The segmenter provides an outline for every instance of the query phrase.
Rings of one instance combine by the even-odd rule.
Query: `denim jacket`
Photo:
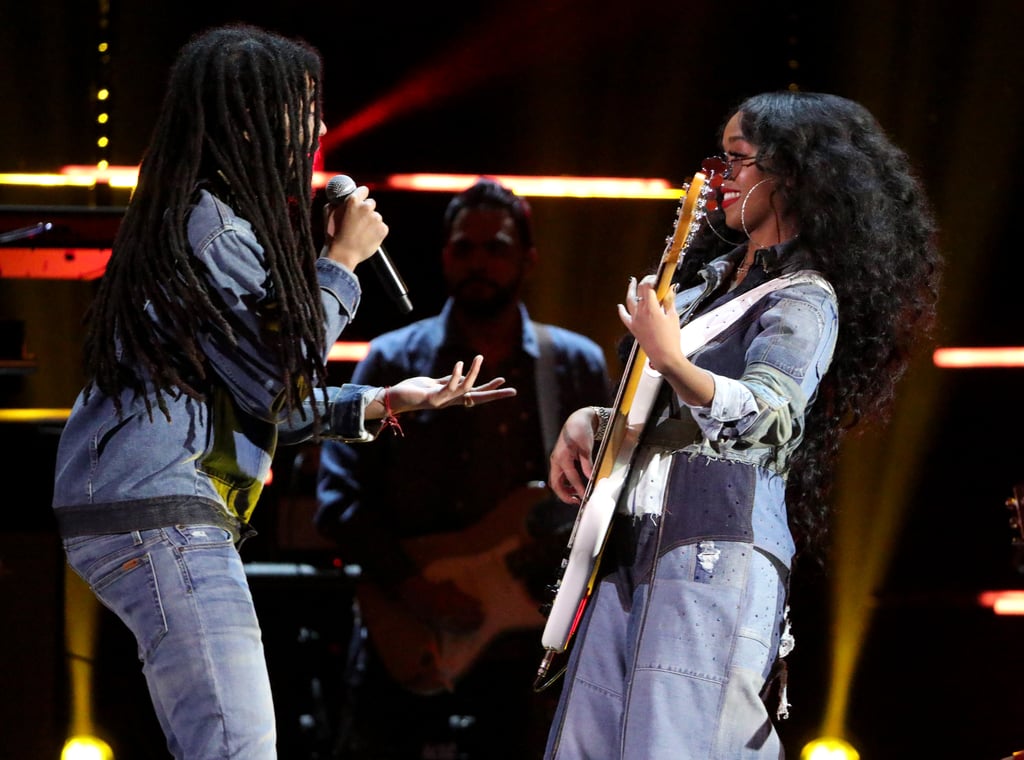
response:
[[[710,372],[716,385],[712,405],[692,410],[704,436],[685,450],[711,456],[724,456],[784,473],[790,456],[802,439],[803,415],[829,365],[838,331],[838,311],[834,293],[814,283],[805,282],[784,287],[767,295],[726,332],[691,355],[691,361]],[[707,285],[680,293],[677,306],[686,321],[717,288],[723,273],[723,260],[717,261],[706,271]],[[776,249],[765,249],[760,257],[765,276],[745,279],[742,287],[708,304],[709,308],[738,295],[772,276],[790,272],[792,268],[772,270],[779,254]]]
[[[357,447],[328,442],[321,447],[316,521],[321,530],[336,540],[346,561],[361,565],[365,577],[390,586],[416,570],[402,544],[416,536],[469,530],[503,514],[520,514],[514,504],[529,481],[545,481],[548,473],[548,445],[542,434],[545,409],[557,433],[563,420],[579,406],[608,404],[610,388],[603,350],[589,338],[553,325],[545,325],[549,350],[542,348],[540,324],[531,320],[525,306],[520,303],[521,341],[512,354],[491,368],[518,390],[515,398],[474,410],[425,410],[402,415],[403,438],[387,437],[374,445]],[[467,361],[476,352],[452,320],[453,302],[450,297],[440,313],[375,337],[367,357],[356,366],[352,380],[382,386],[404,377],[444,373],[458,360]],[[539,490],[529,499],[539,501]]]
[[[123,413],[119,418],[112,399],[94,390],[87,403],[83,391],[76,400],[58,446],[53,504],[62,536],[124,532],[191,522],[211,522],[231,530],[237,537],[244,529],[266,480],[277,443],[297,443],[315,434],[355,441],[372,440],[362,416],[369,397],[365,386],[347,385],[327,389],[326,404],[315,394],[323,415],[322,430],[313,431],[311,408],[306,410],[305,421],[296,413],[289,417],[275,352],[261,339],[264,307],[272,302],[264,252],[247,221],[236,216],[230,207],[203,189],[188,219],[188,237],[192,253],[202,262],[212,300],[223,305],[225,317],[238,341],[236,348],[214,324],[197,337],[207,358],[206,400],[197,401],[179,392],[167,399],[170,421],[158,410],[149,415],[143,399],[127,389],[122,395]],[[356,275],[334,262],[322,257],[315,264],[325,313],[326,347],[332,345],[357,309],[361,292]]]
[[[660,409],[655,408],[638,450],[633,477],[645,472],[649,483],[654,470],[665,471],[667,479],[655,494],[661,512],[667,514],[665,550],[681,543],[715,539],[751,542],[788,565],[794,549],[788,528],[785,501],[785,476],[790,457],[803,438],[805,414],[830,363],[838,331],[838,309],[834,292],[818,284],[806,282],[783,287],[766,295],[730,327],[689,356],[694,363],[710,373],[716,386],[713,400],[708,407],[686,407],[667,389]],[[757,252],[757,265],[738,288],[727,292],[723,286],[736,263],[738,251],[714,260],[703,270],[704,284],[679,292],[675,303],[684,323],[695,315],[726,302],[770,278],[801,269],[802,255],[793,242]],[[642,512],[643,485],[625,511]]]

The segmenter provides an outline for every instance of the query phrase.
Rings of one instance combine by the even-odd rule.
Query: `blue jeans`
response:
[[[716,541],[684,545],[672,549],[658,559],[652,584],[648,566],[626,565],[597,584],[570,654],[564,687],[544,757],[560,760],[636,760],[727,760],[781,758],[782,746],[759,694],[774,663],[784,611],[785,587],[773,562],[748,544]],[[647,517],[638,532],[637,557],[652,556],[648,549],[657,543],[657,526]]]
[[[212,526],[189,525],[117,534],[68,538],[63,542],[70,566],[85,580],[102,603],[114,612],[134,634],[154,709],[165,734],[170,752],[179,760],[223,759],[272,760],[276,757],[276,733],[272,696],[258,622],[241,559],[228,531]]]

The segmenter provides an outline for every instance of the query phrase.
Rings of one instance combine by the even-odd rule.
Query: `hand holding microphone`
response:
[[[376,201],[369,197],[369,188],[356,186],[349,180],[350,185],[345,191],[329,201],[324,210],[324,217],[326,241],[323,255],[348,268],[352,269],[375,253],[376,249],[388,234],[388,229],[376,207]]]
[[[378,246],[375,252],[366,260],[377,276],[383,287],[403,314],[411,312],[414,307],[408,297],[408,289],[382,245]],[[325,188],[327,202],[332,206],[342,205],[357,188],[355,182],[347,175],[336,175],[330,179]],[[364,207],[366,213],[376,213],[373,206]],[[385,236],[387,229],[385,225],[384,230]]]

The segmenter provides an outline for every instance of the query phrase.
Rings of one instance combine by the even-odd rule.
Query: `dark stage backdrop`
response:
[[[719,122],[744,95],[791,86],[834,92],[864,102],[909,154],[931,195],[939,217],[946,268],[937,345],[1024,345],[1018,290],[1024,271],[1015,232],[1022,187],[1024,2],[904,0],[738,2],[565,0],[273,4],[150,0],[0,2],[0,172],[45,171],[98,160],[92,93],[101,77],[111,84],[110,162],[134,166],[148,139],[172,56],[189,35],[211,24],[240,19],[305,37],[325,54],[326,120],[330,129],[397,92],[399,103],[416,104],[330,150],[324,167],[367,181],[397,171],[662,177],[681,184],[715,148]],[[1023,618],[996,618],[972,601],[981,589],[1024,587],[1014,562],[1003,501],[1024,474],[1018,431],[1024,427],[1024,369],[939,371],[927,346],[901,387],[893,422],[850,443],[839,504],[847,568],[873,567],[862,611],[868,625],[849,694],[848,732],[866,758],[947,757],[995,760],[1024,747]],[[54,432],[8,426],[3,432],[4,519],[0,524],[0,589],[4,602],[0,662],[29,664],[3,668],[3,691],[26,696],[0,704],[0,757],[49,757],[67,711],[62,659],[59,551],[47,515]],[[541,263],[528,295],[533,316],[588,334],[612,352],[621,329],[614,310],[628,278],[656,264],[675,213],[672,201],[534,199]],[[0,278],[0,319],[22,322],[39,370],[27,377],[0,377],[0,407],[67,407],[79,388],[80,320],[95,283]],[[798,644],[791,661],[793,716],[781,729],[791,758],[820,727],[831,679],[831,657],[845,625],[830,614],[837,595],[853,593],[857,575],[826,575],[808,565],[795,581],[793,612]],[[446,196],[380,191],[379,204],[392,229],[388,248],[410,286],[415,313],[400,318],[370,281],[362,309],[346,337],[361,340],[436,310],[443,299],[438,265],[439,219]],[[105,621],[97,693],[101,723],[124,746],[119,758],[160,756],[133,645]],[[261,592],[275,662],[293,661],[336,678],[335,663],[307,659],[323,651],[295,646],[295,627],[339,626],[316,613],[316,596],[340,593],[334,586],[286,593],[265,584]],[[124,204],[124,195],[0,188],[0,204]],[[268,525],[248,559],[296,557]],[[102,65],[96,51],[102,7],[109,22],[110,60]],[[300,698],[281,694],[285,721],[310,708]],[[848,531],[857,521],[885,529],[857,544]],[[32,646],[12,618],[33,620]],[[273,522],[279,505],[270,491],[263,519]],[[26,709],[46,728],[30,730]]]

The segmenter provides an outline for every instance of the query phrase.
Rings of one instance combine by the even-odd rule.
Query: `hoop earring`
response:
[[[710,216],[707,216],[708,227],[715,236],[727,244],[735,247],[743,243],[745,241],[731,241],[729,240],[715,228]]]
[[[751,237],[750,233],[747,228],[745,222],[745,210],[747,202],[757,188],[766,182],[772,181],[771,178],[765,178],[755,184],[745,195],[741,205],[741,226],[748,239]]]

